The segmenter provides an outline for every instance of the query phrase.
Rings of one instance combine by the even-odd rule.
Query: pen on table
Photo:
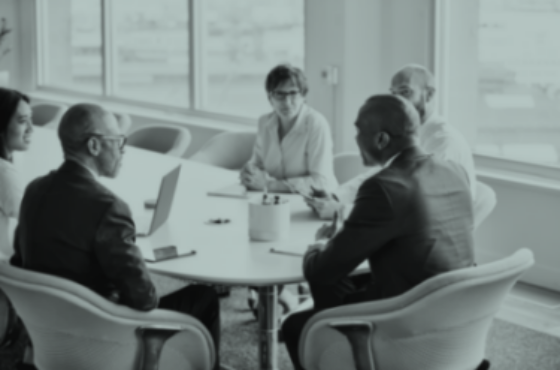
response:
[[[191,256],[196,254],[196,250],[192,250],[189,252],[177,255],[175,258],[186,257]]]
[[[263,199],[262,204],[265,205],[267,201],[268,192],[267,183],[267,175],[265,170],[263,170],[264,177],[263,194]]]
[[[284,251],[273,248],[271,248],[270,251],[272,253],[287,255],[299,257],[303,257],[303,254],[294,252]]]

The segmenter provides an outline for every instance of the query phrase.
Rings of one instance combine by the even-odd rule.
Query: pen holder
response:
[[[280,198],[277,204],[271,202],[264,205],[261,197],[256,197],[249,200],[249,235],[251,240],[260,241],[274,241],[284,239],[289,237],[290,227],[290,206],[288,200]]]

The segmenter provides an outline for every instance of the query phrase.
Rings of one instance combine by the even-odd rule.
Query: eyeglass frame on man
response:
[[[119,135],[100,134],[96,133],[88,133],[87,136],[86,141],[90,139],[88,138],[94,137],[98,137],[106,139],[113,141],[120,140],[122,140],[122,142],[119,146],[119,150],[122,150],[126,144],[127,140],[127,136],[123,134]]]

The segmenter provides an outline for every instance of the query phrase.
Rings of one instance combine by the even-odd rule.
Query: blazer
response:
[[[473,236],[473,213],[470,189],[466,172],[455,162],[438,160],[414,147],[401,152],[388,167],[365,181],[360,188],[352,211],[341,229],[328,242],[324,250],[315,250],[307,253],[304,258],[304,273],[308,281],[317,284],[334,284],[346,277],[365,260],[369,261],[372,276],[367,288],[368,299],[382,299],[399,295],[435,275],[451,270],[474,265]]]
[[[139,310],[149,310],[155,308],[159,302],[156,291],[139,250],[135,244],[135,227],[127,204],[97,181],[89,170],[76,162],[67,159],[59,169],[36,179],[27,186],[23,198],[14,243],[15,253],[11,260],[11,264],[24,268],[61,277],[77,282],[114,301]]]

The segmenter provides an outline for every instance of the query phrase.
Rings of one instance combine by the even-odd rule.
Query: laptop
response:
[[[165,223],[168,218],[173,202],[173,200],[180,173],[181,166],[179,165],[163,177],[161,183],[157,200],[152,217],[145,217],[139,219],[136,229],[136,237],[147,237],[154,233],[159,227]]]

